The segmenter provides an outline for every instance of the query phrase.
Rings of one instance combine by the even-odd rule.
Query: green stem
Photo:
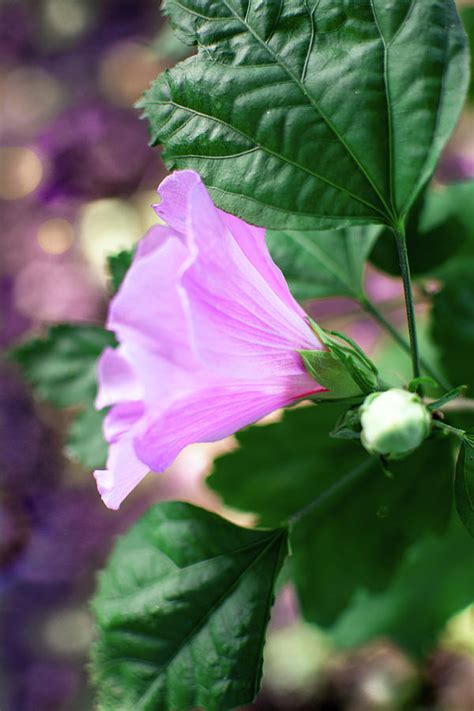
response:
[[[385,317],[377,307],[368,298],[364,293],[358,299],[361,306],[383,329],[387,331],[398,344],[407,354],[411,354],[410,344],[399,332]],[[447,390],[451,388],[450,384],[431,367],[432,366],[420,357],[420,362],[422,369],[440,385],[442,389]]]
[[[413,292],[412,286],[406,239],[403,227],[400,231],[394,231],[398,250],[402,280],[404,288],[406,312],[409,332],[413,377],[417,378],[421,377],[420,358],[417,334]]]

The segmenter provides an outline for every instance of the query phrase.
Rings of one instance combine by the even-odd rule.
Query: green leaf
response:
[[[474,7],[471,6],[461,7],[461,17],[468,37],[471,57],[471,79],[469,87],[469,97],[471,101],[474,101]]]
[[[320,232],[282,231],[267,231],[266,238],[272,257],[283,273],[294,296],[299,300],[323,298],[335,296],[345,296],[350,298],[359,299],[363,293],[363,278],[365,263],[374,244],[381,232],[381,226],[355,226],[344,229]]]
[[[329,626],[347,606],[358,589],[382,590],[388,585],[406,550],[426,531],[443,531],[451,512],[453,466],[450,443],[444,439],[429,441],[411,457],[391,467],[393,478],[389,479],[383,473],[377,461],[369,458],[359,445],[353,442],[333,439],[328,436],[343,412],[340,406],[327,404],[285,412],[282,422],[249,428],[237,435],[241,448],[218,459],[213,473],[208,479],[209,486],[231,507],[256,513],[263,524],[275,526],[316,501],[306,515],[294,518],[290,536],[293,573],[304,615],[309,621]]]
[[[102,436],[102,422],[105,412],[95,413],[94,404],[97,389],[96,378],[96,366],[97,360],[105,347],[115,345],[114,335],[98,327],[82,325],[62,324],[50,328],[46,336],[22,344],[11,352],[11,357],[19,366],[24,377],[31,385],[37,397],[48,402],[57,407],[78,407],[80,411],[72,425],[66,445],[69,454],[87,468],[101,468],[105,462],[106,446]]]
[[[295,579],[303,611],[308,620],[323,625],[332,624],[358,589],[382,590],[387,587],[405,552],[423,533],[432,529],[442,531],[447,522],[451,506],[452,459],[449,443],[432,441],[427,443],[404,462],[390,465],[392,478],[385,477],[377,466],[354,467],[345,480],[329,488],[327,483],[321,494],[321,504],[296,524],[291,531],[291,537],[294,560]],[[316,596],[313,590],[320,584],[321,576],[329,584]]]
[[[384,637],[390,638],[412,654],[423,655],[433,646],[439,633],[449,618],[474,602],[474,545],[472,540],[454,516],[449,529],[443,537],[430,536],[421,540],[408,552],[390,587],[380,594],[358,593],[351,606],[332,630],[333,641],[340,647],[358,646],[372,639]]]
[[[91,401],[87,408],[77,413],[69,429],[65,446],[66,454],[72,459],[77,461],[85,468],[91,470],[104,468],[107,458],[108,446],[104,438],[102,429],[105,411],[96,411]]]
[[[472,397],[474,390],[474,370],[473,366],[474,348],[474,257],[457,260],[446,267],[443,273],[444,284],[442,290],[434,296],[431,326],[433,339],[439,350],[441,362],[449,379],[454,383],[462,383],[468,385],[470,389],[468,395]]]
[[[152,43],[151,48],[157,55],[160,60],[176,62],[187,57],[190,53],[190,49],[188,45],[182,42],[173,30],[167,21],[160,29]]]
[[[438,276],[443,276],[445,270],[450,268],[450,263],[444,264],[448,259],[454,261],[465,256],[474,256],[474,180],[447,185],[432,187],[416,202],[409,216],[407,227],[407,242],[411,268],[414,275],[432,272]],[[371,261],[378,267],[392,274],[399,276],[399,265],[397,249],[393,239],[386,235],[378,240],[371,255]]]
[[[44,338],[38,338],[20,345],[12,351],[12,358],[17,362],[25,378],[32,386],[39,397],[59,407],[87,404],[96,396],[96,363],[97,359],[106,346],[115,346],[114,335],[100,327],[68,324],[61,324],[50,328]]]
[[[434,271],[462,249],[469,237],[470,230],[459,204],[459,199],[450,199],[454,191],[449,188],[436,187],[426,191],[413,207],[407,220],[406,231],[407,246],[410,259],[410,268],[413,275],[423,275]],[[376,243],[370,258],[374,265],[388,273],[396,276],[400,275],[399,257],[395,240],[388,229]]]
[[[460,518],[469,533],[474,537],[474,435],[468,435],[463,438],[456,466],[455,480],[454,487],[456,508]]]
[[[98,591],[93,602],[99,633],[92,657],[92,671],[102,711],[129,711],[134,708],[152,711],[183,711],[200,707],[209,711],[225,711],[252,701],[259,687],[262,668],[262,653],[275,582],[287,551],[287,533],[283,530],[251,530],[238,527],[213,514],[188,504],[167,502],[155,506],[119,540],[105,571],[100,575]]]
[[[124,250],[114,255],[108,257],[108,267],[110,275],[113,293],[117,292],[127,272],[130,267],[135,253],[135,249]]]
[[[461,111],[468,82],[468,56],[465,36],[453,0],[270,0],[254,3],[246,0],[165,0],[164,7],[181,39],[198,46],[198,54],[164,73],[147,93],[140,104],[150,124],[152,144],[164,144],[164,159],[170,169],[191,168],[200,172],[218,206],[251,222],[271,228],[304,229],[327,229],[357,223],[383,223],[398,226],[432,171]]]

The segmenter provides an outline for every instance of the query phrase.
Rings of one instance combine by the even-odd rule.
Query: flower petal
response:
[[[216,441],[276,410],[324,389],[307,374],[298,350],[323,348],[268,253],[263,231],[217,209],[197,173],[182,170],[166,179],[160,189],[162,201],[156,210],[168,225],[154,227],[140,244],[131,267],[111,305],[108,325],[116,334],[121,346],[115,351],[107,351],[100,361],[98,406],[114,405],[105,420],[104,432],[110,447],[107,469],[95,473],[105,503],[114,509],[150,469],[163,472],[188,443]]]
[[[149,467],[141,462],[136,455],[131,437],[123,437],[110,445],[106,470],[97,470],[94,474],[100,495],[107,507],[116,510],[132,490],[136,487],[149,471]]]
[[[191,180],[190,170],[174,174],[165,180],[160,189],[162,201],[158,209],[161,216],[168,220],[178,208],[187,215],[186,223],[172,220],[174,229],[184,229],[182,236],[194,256],[182,274],[182,285],[192,306],[192,318],[195,342],[202,360],[236,377],[248,377],[252,371],[255,378],[262,378],[269,361],[275,361],[279,368],[285,368],[288,359],[282,357],[282,353],[302,349],[316,349],[322,347],[304,318],[304,313],[281,283],[281,274],[271,261],[260,231],[216,209],[197,173]],[[268,375],[273,377],[274,369],[269,369]]]
[[[288,383],[277,382],[265,391],[257,383],[249,384],[217,385],[202,389],[192,391],[172,403],[164,410],[148,418],[150,423],[135,438],[135,447],[138,457],[156,472],[162,472],[169,467],[183,448],[190,444],[198,442],[213,442],[225,438],[245,426],[251,424],[277,409],[287,406],[300,398],[316,392],[320,389],[314,381],[312,391],[305,390],[307,383],[305,378],[295,378],[292,391],[288,390]]]
[[[179,363],[187,363],[194,358],[189,320],[189,305],[186,294],[180,286],[180,276],[187,267],[189,259],[189,253],[186,247],[171,231],[159,226],[149,232],[122,284],[118,293],[112,301],[108,321],[108,328],[115,332],[120,342],[136,344],[169,360]]]
[[[119,402],[135,401],[143,398],[143,389],[130,364],[123,355],[120,347],[115,349],[111,348],[106,348],[100,358],[98,363],[97,372],[99,387],[95,405],[97,409],[101,409]]]

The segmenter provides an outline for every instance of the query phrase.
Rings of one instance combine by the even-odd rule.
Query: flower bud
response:
[[[384,392],[373,393],[367,397],[360,409],[361,423],[362,427],[361,442],[369,453],[381,455],[388,459],[401,459],[409,454],[418,447],[429,434],[431,425],[431,415],[418,395],[401,389],[391,389]]]

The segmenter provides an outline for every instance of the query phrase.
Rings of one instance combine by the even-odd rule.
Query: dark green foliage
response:
[[[134,708],[144,711],[183,711],[202,707],[209,711],[226,711],[250,702],[258,691],[262,668],[262,654],[275,581],[286,554],[286,532],[282,530],[251,530],[240,528],[209,512],[182,503],[162,503],[155,506],[119,541],[106,569],[100,576],[98,589],[93,604],[99,635],[93,654],[92,673],[99,695],[99,706],[102,711],[129,711]]]
[[[463,22],[469,41],[471,57],[471,79],[469,87],[469,97],[471,101],[474,101],[474,7],[471,6],[461,7],[461,18]]]
[[[76,414],[72,423],[70,426],[65,447],[66,453],[70,458],[77,461],[85,468],[91,470],[103,468],[107,458],[108,446],[105,440],[102,432],[104,416],[104,411],[97,411],[93,406],[93,400],[89,405]]]
[[[280,423],[250,428],[238,434],[240,449],[219,459],[208,482],[229,506],[257,513],[260,521],[269,525],[277,524],[316,501],[307,513],[293,520],[291,532],[292,568],[304,614],[311,621],[325,625],[332,624],[349,603],[358,589],[382,590],[387,586],[407,549],[427,531],[443,532],[451,510],[453,464],[450,445],[445,439],[430,441],[408,459],[391,466],[392,478],[385,476],[377,460],[370,459],[358,443],[331,438],[329,434],[343,411],[340,406],[327,404],[287,412]]]
[[[391,477],[384,475],[380,466],[353,467],[347,480],[340,480],[342,484],[320,483],[321,504],[294,526],[291,535],[294,575],[303,611],[307,619],[318,624],[331,625],[359,589],[384,590],[389,586],[396,569],[411,545],[427,531],[434,530],[443,533],[451,508],[451,486],[453,466],[450,447],[448,442],[428,442],[408,459],[390,466]]]
[[[343,647],[357,646],[377,637],[389,637],[413,654],[425,654],[435,642],[438,634],[451,616],[471,604],[474,597],[474,543],[454,515],[449,530],[441,537],[429,536],[420,540],[405,557],[389,588],[379,594],[371,594],[361,591],[332,631],[336,644]]]
[[[474,343],[474,257],[457,260],[446,266],[442,273],[444,282],[442,290],[434,297],[431,329],[433,338],[439,350],[442,364],[449,379],[454,383],[469,385],[468,397],[474,397],[474,369],[473,365]]]
[[[468,82],[468,56],[464,34],[453,0],[348,0],[343,3],[332,0],[270,0],[255,4],[240,0],[165,0],[164,8],[181,39],[198,47],[198,54],[163,74],[140,102],[150,126],[152,144],[164,144],[164,159],[170,169],[193,168],[200,172],[218,205],[250,222],[272,228],[325,229],[357,223],[383,223],[398,226],[435,167],[437,159],[459,116]]]
[[[108,267],[110,275],[112,288],[114,293],[118,290],[127,272],[130,267],[135,253],[134,249],[129,250],[124,250],[108,258]]]
[[[466,435],[462,441],[457,461],[455,479],[455,497],[456,507],[458,514],[469,533],[474,537],[474,434]]]
[[[38,397],[58,407],[72,407],[81,409],[72,425],[66,447],[70,454],[88,468],[99,468],[104,465],[106,454],[106,446],[102,436],[102,421],[105,414],[95,412],[93,403],[96,395],[96,363],[105,347],[115,345],[114,335],[99,327],[80,325],[62,324],[50,328],[45,337],[33,340],[19,346],[10,355],[17,362],[25,379],[29,382]]]
[[[451,195],[454,191],[452,186],[441,188],[432,188],[425,192],[412,208],[406,224],[406,235],[412,275],[423,275],[434,271],[447,260],[461,250],[470,237],[469,227],[460,211],[459,200],[447,198],[447,192]],[[399,276],[400,272],[398,253],[394,236],[388,229],[376,243],[371,256],[371,260],[375,266],[394,276]]]

